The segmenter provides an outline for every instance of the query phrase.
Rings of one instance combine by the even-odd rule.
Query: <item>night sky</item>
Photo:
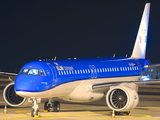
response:
[[[131,55],[134,44],[138,30],[144,7],[146,2],[151,2],[150,16],[148,36],[147,50],[146,57],[148,59],[153,63],[160,63],[160,0],[6,0],[1,0],[0,5],[0,70],[10,72],[18,72],[23,65],[29,62],[41,59],[51,59],[57,56],[57,59],[64,59],[77,57],[78,58],[110,57],[114,54],[117,56],[125,56],[126,54]]]

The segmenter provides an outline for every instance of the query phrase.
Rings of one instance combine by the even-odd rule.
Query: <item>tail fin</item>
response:
[[[133,51],[131,57],[132,58],[145,58],[146,51],[147,37],[148,27],[149,19],[150,3],[146,3],[145,7],[141,21],[138,33],[136,39],[136,40]]]

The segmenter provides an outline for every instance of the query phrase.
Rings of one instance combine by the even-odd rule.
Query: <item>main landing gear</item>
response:
[[[53,108],[53,112],[59,112],[60,110],[60,103],[57,101],[53,102],[52,103],[50,99],[47,99],[47,100],[44,105],[44,110],[48,110],[48,112],[51,112]]]
[[[60,103],[57,101],[53,102],[52,103],[50,99],[47,99],[47,100],[44,105],[44,110],[48,110],[46,111],[51,112],[53,108],[53,112],[59,112],[60,110]],[[29,102],[33,103],[33,107],[31,108],[33,108],[31,112],[31,116],[33,117],[37,116],[37,118],[40,114],[39,109],[38,111],[39,106],[38,108],[38,103],[41,103],[41,99],[35,98],[31,98],[33,99],[28,99],[28,103]]]

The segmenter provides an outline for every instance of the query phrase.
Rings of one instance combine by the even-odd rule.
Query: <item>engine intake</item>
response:
[[[13,107],[27,106],[28,102],[27,99],[17,95],[15,92],[14,87],[14,82],[12,82],[8,84],[4,89],[3,93],[3,97],[6,103]]]
[[[133,89],[129,87],[121,85],[117,86],[109,90],[106,96],[106,100],[107,104],[110,108],[115,110],[116,111],[120,111],[124,112],[129,111],[135,108],[139,102],[139,98],[137,93],[136,90]]]

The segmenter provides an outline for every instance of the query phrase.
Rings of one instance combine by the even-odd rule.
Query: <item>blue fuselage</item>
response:
[[[121,58],[93,58],[91,59],[83,59],[63,60],[58,60],[52,61],[54,60],[42,61],[37,61],[31,62],[23,66],[20,72],[17,76],[15,82],[15,91],[32,92],[39,92],[48,90],[56,87],[63,84],[76,81],[93,79],[104,78],[122,77],[133,76],[139,76],[143,73],[144,69],[143,66],[149,64],[149,61],[145,59],[141,59]]]

